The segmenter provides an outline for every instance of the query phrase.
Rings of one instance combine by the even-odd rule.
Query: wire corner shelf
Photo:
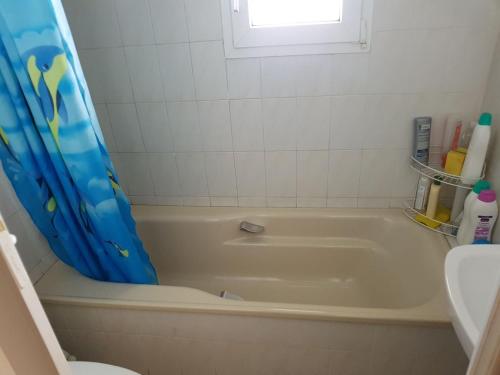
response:
[[[464,189],[471,190],[473,183],[468,183],[464,182],[461,176],[457,175],[450,174],[444,171],[443,170],[440,165],[436,164],[427,165],[419,161],[412,156],[410,159],[410,167],[420,174],[425,176],[434,180],[439,180],[443,183],[459,188]],[[483,172],[480,178],[484,178],[484,167]]]
[[[431,218],[427,216],[422,212],[414,208],[414,199],[410,199],[404,202],[404,214],[411,220],[421,226],[432,231],[451,237],[455,237],[459,227],[450,223],[440,221],[434,218]],[[436,228],[432,228],[417,220],[417,215],[421,215],[428,219],[440,224]]]

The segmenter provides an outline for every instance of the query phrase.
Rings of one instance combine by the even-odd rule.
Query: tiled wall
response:
[[[271,206],[389,206],[412,194],[414,177],[406,165],[412,138],[411,119],[418,115],[434,115],[433,145],[440,145],[440,133],[446,114],[458,112],[476,115],[479,111],[497,35],[496,0],[375,0],[373,45],[370,53],[238,59],[224,59],[219,0],[64,0],[64,4],[109,148],[126,192],[134,203],[190,205]]]
[[[35,282],[46,272],[55,261],[55,257],[52,252],[47,242],[35,226],[16,196],[0,164],[0,211],[8,227],[9,232],[13,234],[17,237],[17,242],[16,247],[30,276],[31,280]]]
[[[500,197],[500,38],[497,43],[495,55],[491,68],[490,75],[488,80],[488,84],[482,110],[491,112],[494,117],[494,138],[490,147],[492,147],[492,151],[489,159],[489,163],[487,173],[488,178],[493,182],[493,185]],[[500,243],[500,226],[497,221],[496,229],[494,233],[494,243]]]
[[[282,375],[465,375],[468,361],[451,327],[427,327],[412,325],[367,324],[343,322],[285,319],[198,313],[180,313],[165,311],[147,311],[46,304],[45,308],[62,346],[80,360],[96,361],[125,367],[145,375],[252,375],[259,374]]]

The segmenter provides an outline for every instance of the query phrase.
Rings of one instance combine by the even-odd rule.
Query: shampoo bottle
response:
[[[464,202],[463,213],[462,220],[459,227],[457,235],[457,240],[460,245],[472,243],[472,239],[470,234],[470,230],[471,210],[472,206],[478,198],[480,193],[484,190],[490,190],[490,182],[483,180],[479,180],[474,186],[471,192],[467,196]]]
[[[467,153],[461,173],[462,181],[467,184],[471,184],[478,180],[481,176],[491,135],[491,131],[492,115],[489,113],[483,113],[474,129]]]

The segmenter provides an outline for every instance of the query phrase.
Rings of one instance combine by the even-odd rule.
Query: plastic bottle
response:
[[[421,176],[418,183],[417,188],[414,205],[415,210],[424,211],[427,203],[427,199],[431,182],[430,178],[426,176]]]
[[[498,206],[496,200],[496,194],[494,190],[483,190],[479,195],[478,199],[472,204],[471,211],[471,223],[470,227],[472,236],[472,243],[486,244],[491,242],[492,231],[498,215]],[[470,236],[466,239],[469,240]]]
[[[467,150],[470,144],[470,143],[472,136],[473,131],[476,125],[474,121],[472,121],[467,124],[464,124],[462,128],[461,133],[458,150],[462,149]]]
[[[491,135],[491,131],[492,115],[489,113],[483,113],[480,117],[478,123],[474,129],[465,160],[461,175],[462,183],[471,184],[478,180],[481,176],[486,156]]]
[[[472,190],[465,199],[463,209],[463,214],[459,229],[457,235],[457,240],[460,245],[469,243],[466,237],[469,232],[467,230],[470,226],[471,212],[471,208],[474,203],[478,198],[480,193],[484,190],[489,190],[491,187],[489,182],[485,180],[479,180],[474,186]],[[468,240],[471,241],[471,239]]]
[[[441,182],[437,176],[436,178],[431,185],[430,189],[426,212],[426,216],[429,218],[433,219],[436,215],[437,208],[441,186]]]
[[[464,133],[467,130],[468,126],[464,126],[467,122],[464,115],[449,115],[446,121],[446,125],[443,134],[443,139],[441,142],[441,150],[442,154],[441,159],[443,169],[444,168],[449,151],[456,151],[460,147],[465,147],[461,144]]]

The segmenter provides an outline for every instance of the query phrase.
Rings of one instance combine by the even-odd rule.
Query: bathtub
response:
[[[466,361],[453,333],[446,311],[443,266],[449,243],[440,235],[424,229],[407,220],[399,209],[266,209],[135,206],[133,212],[139,233],[156,267],[161,285],[157,286],[108,283],[90,280],[58,261],[37,284],[36,288],[60,339],[66,347],[87,360],[105,361],[132,368],[139,372],[155,373],[148,364],[164,360],[143,359],[142,365],[127,362],[132,357],[117,349],[130,334],[145,337],[165,336],[182,347],[182,340],[207,341],[207,350],[212,351],[214,342],[227,344],[231,349],[251,337],[255,350],[272,341],[288,348],[294,333],[306,352],[311,346],[343,353],[366,353],[371,370],[362,373],[376,373],[373,367],[386,356],[395,355],[401,348],[385,341],[390,337],[405,340],[409,334],[419,342],[412,346],[412,355],[422,364],[422,353],[439,341],[441,351],[454,353],[441,359],[450,363],[449,373],[456,373],[456,366],[463,366]],[[99,356],[99,340],[109,340],[110,335],[119,333],[112,347],[121,355],[120,359]],[[243,220],[265,226],[265,231],[257,234],[240,231],[239,226]],[[96,335],[83,351],[78,333],[88,338],[90,332]],[[226,291],[242,300],[220,298],[221,291]],[[344,344],[335,346],[340,333],[347,336]],[[185,360],[182,373],[197,361]],[[367,344],[361,348],[351,346],[354,339]],[[382,353],[376,351],[387,344],[395,347]],[[221,354],[216,366],[228,365]],[[326,342],[315,344],[314,332]],[[157,351],[156,347],[145,353],[146,357]],[[430,367],[438,361],[433,356],[429,361]],[[182,357],[180,353],[162,366]],[[424,340],[420,332],[427,332]],[[303,337],[311,337],[311,344]],[[440,368],[442,375],[449,372]],[[246,346],[241,352],[249,353]]]
[[[399,210],[325,209],[321,210],[293,209],[192,208],[160,206],[135,206],[133,212],[139,232],[157,270],[161,286],[135,286],[98,282],[82,276],[61,263],[53,267],[36,286],[43,301],[67,301],[102,305],[147,306],[151,308],[275,316],[289,316],[305,318],[338,319],[378,321],[415,321],[423,323],[447,323],[443,277],[443,263],[449,245],[442,236],[424,229],[407,220]],[[240,230],[238,225],[244,220],[265,226],[265,232],[258,234],[248,233]],[[242,301],[219,298],[222,290],[241,297]]]

